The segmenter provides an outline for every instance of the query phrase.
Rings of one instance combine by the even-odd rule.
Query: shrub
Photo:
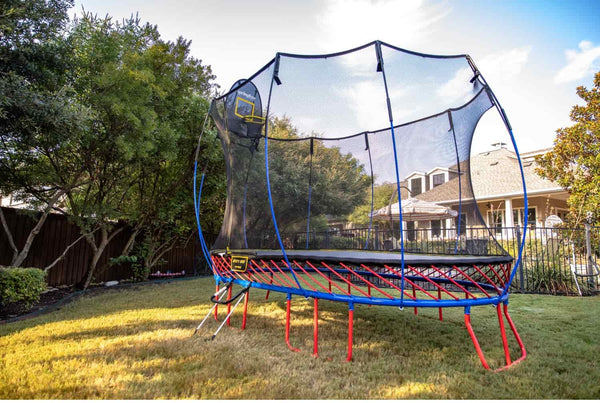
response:
[[[41,293],[46,289],[46,272],[37,268],[0,268],[0,306],[5,306],[11,303],[23,303],[28,307],[39,301]]]

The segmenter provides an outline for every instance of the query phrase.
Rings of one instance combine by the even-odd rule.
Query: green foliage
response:
[[[534,290],[538,293],[563,294],[568,294],[573,295],[578,293],[572,274],[564,267],[564,261],[559,257],[553,257],[544,261],[534,261],[526,265],[526,271],[525,276],[527,280],[527,290]]]
[[[575,225],[579,224],[588,211],[592,212],[596,222],[600,222],[600,160],[598,156],[600,152],[600,71],[595,75],[594,88],[589,90],[582,86],[577,88],[577,94],[586,104],[573,106],[570,116],[574,124],[570,127],[558,129],[553,150],[536,159],[540,167],[537,171],[541,176],[555,181],[570,192],[568,203],[570,207],[570,215]]]
[[[210,67],[202,65],[201,61],[190,56],[190,42],[180,38],[173,42],[162,40],[157,27],[134,18],[116,24],[108,17],[103,20],[84,12],[83,17],[74,21],[69,40],[75,50],[73,63],[76,67],[73,82],[78,102],[86,106],[91,112],[79,145],[78,155],[82,156],[87,183],[69,194],[68,210],[85,233],[100,227],[103,234],[114,234],[116,221],[127,223],[149,243],[147,250],[154,251],[178,238],[185,238],[194,229],[191,178],[195,145],[208,105],[205,99],[215,88]],[[216,183],[208,183],[207,196],[220,188]],[[145,267],[159,258],[140,256]],[[110,236],[102,236],[103,242],[97,248],[99,254]],[[87,277],[96,268],[92,264]],[[131,250],[124,250],[122,254],[127,255]],[[88,244],[96,241],[88,237]]]
[[[46,289],[46,280],[45,282],[46,273],[42,270],[35,268],[0,268],[0,306],[5,306],[11,303],[25,303],[28,307],[39,301],[41,293]]]
[[[348,220],[356,225],[368,225],[370,221],[371,207],[371,202],[373,202],[373,211],[389,205],[392,196],[397,188],[397,184],[386,183],[374,187],[373,192],[373,200],[371,199],[371,194],[370,189],[365,195],[360,205],[356,207],[348,217]]]
[[[147,250],[159,250],[161,245],[188,236],[194,228],[191,177],[195,145],[208,107],[206,99],[217,87],[210,67],[190,55],[190,42],[180,37],[173,41],[162,40],[156,26],[132,18],[115,24],[110,17],[100,18],[85,12],[68,26],[67,9],[73,5],[73,0],[7,0],[0,5],[0,193],[16,193],[33,204],[48,208],[64,194],[67,199],[56,206],[80,227],[95,254],[86,277],[88,283],[105,248],[124,222],[153,242]],[[204,219],[211,230],[219,227],[218,217],[222,216],[225,183],[223,164],[211,163],[221,157],[218,149],[202,144],[208,152],[203,154],[200,163],[209,162],[216,175],[206,181],[203,199],[208,202]],[[204,144],[215,137],[210,126]],[[132,250],[130,246],[122,254],[126,256]]]
[[[73,153],[72,139],[78,131],[86,113],[74,100],[72,90],[68,82],[71,67],[68,56],[72,53],[69,43],[62,38],[68,19],[66,10],[74,4],[72,0],[45,1],[41,0],[22,1],[8,0],[0,3],[0,110],[0,192],[5,194],[17,191],[22,198],[45,205],[58,188],[70,185],[71,172],[79,172],[79,162],[71,157]],[[60,166],[60,178],[53,174],[53,166]],[[63,159],[68,156],[68,163]]]
[[[305,230],[308,207],[308,198],[309,180],[312,173],[311,226],[320,224],[317,217],[334,216],[346,216],[364,199],[365,194],[370,187],[370,178],[359,161],[350,154],[343,154],[338,147],[328,147],[326,142],[317,139],[313,140],[313,153],[312,160],[309,151],[310,141],[269,141],[269,173],[271,189],[273,189],[273,203],[276,208],[278,226],[284,231]],[[264,200],[267,191],[265,186],[264,157],[263,153],[255,153],[253,166],[261,168],[250,171],[248,182],[254,185],[248,189],[248,200]],[[298,139],[304,137],[297,130],[289,118],[273,118],[269,125],[270,137],[281,139]],[[252,205],[247,206],[248,228],[268,228],[271,219],[270,214],[265,214],[264,203],[254,203],[260,205],[255,211]]]
[[[131,264],[133,276],[133,280],[138,282],[145,281],[148,279],[150,272],[150,268],[140,263],[134,263],[132,265]]]

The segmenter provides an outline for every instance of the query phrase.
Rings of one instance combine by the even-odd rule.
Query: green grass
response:
[[[347,343],[347,306],[320,300],[320,358],[312,358],[312,302],[297,297],[293,299],[291,342],[301,353],[290,352],[284,342],[285,296],[273,292],[267,302],[263,291],[251,289],[247,330],[240,331],[242,304],[233,315],[231,328],[224,327],[214,341],[205,340],[219,325],[213,320],[208,322],[201,335],[192,336],[193,330],[211,307],[207,297],[215,290],[212,278],[207,278],[110,291],[94,297],[83,297],[60,310],[37,318],[0,326],[0,399],[312,399],[390,399],[394,398],[481,399],[600,399],[600,297],[587,298],[519,295],[511,296],[510,312],[529,353],[525,361],[504,372],[494,373],[483,370],[464,325],[462,309],[444,309],[444,323],[437,320],[437,310],[420,309],[418,317],[409,309],[357,306],[355,312],[354,361],[345,363]],[[494,307],[473,307],[472,322],[489,363],[494,367],[503,366],[503,352]],[[513,359],[519,355],[516,343],[509,337]]]

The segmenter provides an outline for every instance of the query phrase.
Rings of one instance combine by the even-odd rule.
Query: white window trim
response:
[[[534,224],[537,228],[539,219],[538,210],[537,206],[532,206],[527,208],[536,210],[535,211],[536,221]],[[518,208],[514,208],[512,209],[513,213],[513,220],[514,218],[514,212],[517,211],[524,211],[524,207],[520,207]],[[514,222],[515,227],[516,225],[523,226],[523,222]],[[521,219],[520,215],[519,214],[518,219],[520,221]],[[529,226],[533,224],[528,222]]]
[[[420,179],[421,181],[421,193],[418,194],[420,194],[424,193],[428,190],[426,190],[425,176],[421,175],[414,175],[411,177],[407,178],[408,180],[408,187],[410,190],[411,197],[413,192],[412,187],[412,180],[415,179]]]
[[[443,171],[439,170],[442,172],[434,172],[429,175],[429,189],[433,189],[434,187],[433,180],[433,176],[436,175],[443,174],[444,176],[444,182],[442,183],[445,183],[449,181],[449,172],[447,171]]]
[[[492,210],[487,210],[486,217],[486,224],[489,229],[494,230],[496,234],[499,231],[495,230],[496,226],[492,226],[491,222],[492,214],[491,216]],[[500,228],[504,227],[505,217],[505,210],[499,209],[493,210],[494,213],[500,213],[501,215],[501,223]]]

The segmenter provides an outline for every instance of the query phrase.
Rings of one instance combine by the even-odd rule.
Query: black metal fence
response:
[[[600,227],[587,226],[578,228],[554,228],[534,227],[528,228],[523,248],[523,254],[512,284],[512,292],[577,295],[591,294],[599,291],[600,274],[598,263],[600,259]],[[462,254],[488,256],[508,253],[516,258],[522,242],[523,228],[518,227],[474,228],[464,228],[458,237],[454,229],[426,228],[404,229],[404,250],[408,253],[439,254]],[[286,248],[301,249],[345,249],[395,251],[400,250],[401,246],[399,232],[376,228],[363,228],[306,232],[302,233],[282,234],[282,239]],[[279,248],[274,236],[265,236],[262,248]]]

